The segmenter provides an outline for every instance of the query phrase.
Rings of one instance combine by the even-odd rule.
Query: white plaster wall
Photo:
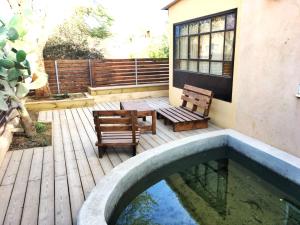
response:
[[[236,129],[243,133],[261,140],[267,143],[300,157],[300,99],[295,97],[297,87],[300,82],[300,0],[244,0],[242,6],[242,14],[240,22],[240,32],[239,63],[235,69],[238,76],[235,85],[237,89],[236,94],[237,109],[236,114]]]

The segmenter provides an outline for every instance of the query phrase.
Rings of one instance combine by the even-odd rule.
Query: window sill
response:
[[[231,76],[225,75],[220,75],[208,74],[196,72],[190,71],[188,70],[184,70],[174,69],[174,71],[179,72],[185,72],[194,74],[199,75],[213,77],[227,78],[228,79],[232,78]]]

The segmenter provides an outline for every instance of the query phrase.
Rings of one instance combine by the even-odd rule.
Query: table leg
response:
[[[157,121],[156,115],[156,111],[152,111],[151,113],[152,117],[152,134],[156,134],[156,119]]]

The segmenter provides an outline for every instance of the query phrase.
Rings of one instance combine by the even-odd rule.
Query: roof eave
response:
[[[169,10],[169,8],[176,4],[176,3],[180,1],[181,0],[175,0],[173,1],[166,6],[161,9],[164,10]]]

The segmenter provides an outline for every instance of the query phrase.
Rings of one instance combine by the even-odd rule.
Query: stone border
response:
[[[138,155],[126,161],[115,168],[107,175],[100,180],[83,205],[79,213],[77,225],[103,225],[107,224],[106,220],[112,215],[115,206],[123,194],[125,192],[139,180],[146,176],[153,171],[181,158],[210,149],[224,146],[228,146],[233,148],[237,151],[274,171],[300,185],[300,159],[287,153],[256,140],[233,130],[228,129],[224,130],[210,132],[189,137],[165,144],[151,150]]]

